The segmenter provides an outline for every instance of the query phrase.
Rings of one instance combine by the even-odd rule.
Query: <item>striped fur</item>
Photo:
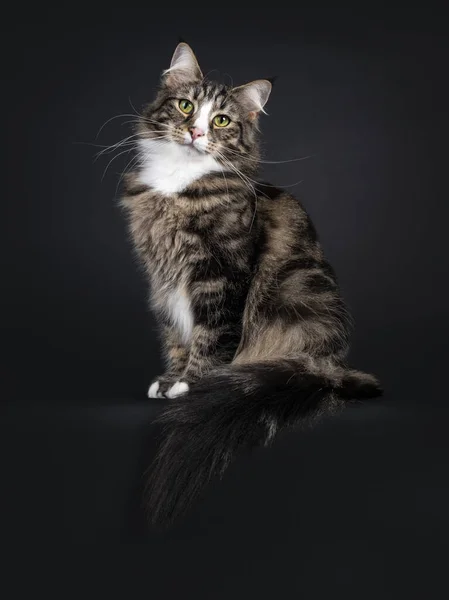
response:
[[[345,364],[351,320],[343,302],[333,269],[325,259],[314,226],[300,202],[287,192],[255,181],[259,156],[258,116],[269,95],[270,83],[261,81],[234,89],[203,79],[195,58],[188,45],[179,45],[169,70],[165,73],[156,100],[145,109],[138,128],[142,167],[127,177],[123,201],[134,246],[149,278],[152,308],[161,326],[161,334],[168,370],[151,384],[151,395],[172,397],[174,390],[188,390],[187,396],[171,400],[161,419],[166,424],[167,436],[160,450],[149,486],[149,505],[153,522],[167,522],[183,511],[213,474],[222,471],[242,444],[271,441],[281,427],[305,421],[342,406],[349,399],[377,396],[382,392],[374,376],[349,369]],[[198,110],[207,102],[211,122],[201,148],[194,146],[188,136]],[[227,128],[214,128],[213,115],[224,114],[232,120]],[[177,103],[185,97],[196,107],[191,115],[182,114]],[[179,157],[184,157],[170,166],[171,156]],[[160,192],[175,187],[176,192]]]

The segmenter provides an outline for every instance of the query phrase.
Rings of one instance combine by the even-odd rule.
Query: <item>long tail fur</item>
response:
[[[212,372],[191,388],[187,397],[172,401],[159,419],[165,426],[165,438],[156,457],[147,487],[147,506],[150,519],[154,524],[167,525],[183,513],[215,474],[221,475],[240,448],[270,442],[281,428],[311,421],[324,414],[337,411],[349,400],[377,397],[383,392],[373,376],[358,371],[336,367],[321,370],[297,361],[280,361],[239,365],[233,364]]]

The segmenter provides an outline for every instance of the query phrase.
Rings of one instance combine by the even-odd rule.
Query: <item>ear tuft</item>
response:
[[[202,73],[195,56],[189,45],[185,42],[180,42],[176,48],[171,61],[170,67],[163,72],[164,81],[166,84],[172,86],[201,80],[203,77]]]

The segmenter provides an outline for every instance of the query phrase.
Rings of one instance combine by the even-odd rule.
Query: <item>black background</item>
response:
[[[4,64],[3,123],[7,136],[3,146],[2,335],[5,345],[2,424],[3,540],[44,543],[135,543],[148,561],[142,568],[147,590],[156,597],[255,598],[325,598],[331,593],[353,594],[363,598],[441,597],[441,580],[449,559],[448,407],[447,375],[449,327],[447,225],[448,31],[442,7],[314,5],[293,8],[185,3],[164,8],[151,6],[27,7],[4,19],[2,40]],[[150,463],[159,432],[150,424],[162,404],[144,399],[148,383],[161,369],[154,324],[147,310],[145,281],[136,264],[118,205],[117,181],[133,154],[119,156],[102,176],[113,153],[93,161],[99,145],[113,144],[131,133],[129,117],[109,119],[134,112],[151,99],[161,70],[167,67],[180,35],[193,46],[204,73],[240,84],[255,78],[279,76],[262,121],[266,159],[272,161],[311,156],[301,162],[264,165],[263,175],[277,185],[290,185],[312,215],[356,322],[351,355],[353,366],[377,373],[387,390],[382,400],[355,407],[308,432],[284,434],[273,448],[240,458],[221,482],[215,482],[187,518],[166,534],[147,529],[140,504],[143,471]]]

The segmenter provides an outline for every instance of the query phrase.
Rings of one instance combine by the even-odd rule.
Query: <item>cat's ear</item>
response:
[[[163,72],[163,80],[166,85],[173,86],[195,82],[203,79],[203,76],[195,56],[189,45],[184,42],[180,42],[176,48],[171,61],[170,67]]]
[[[272,83],[268,80],[262,79],[264,80],[256,80],[247,84],[234,88],[232,93],[239,103],[241,103],[244,108],[248,113],[249,118],[255,119],[260,111],[265,113],[264,107],[268,100],[272,89]]]

